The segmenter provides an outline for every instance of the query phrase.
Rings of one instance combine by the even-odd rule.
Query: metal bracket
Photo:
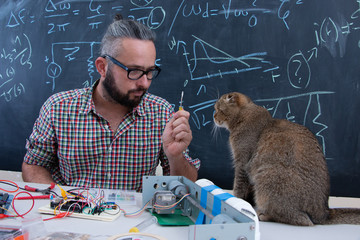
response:
[[[256,215],[251,217],[251,213],[243,211],[235,206],[208,191],[205,191],[202,187],[186,178],[181,176],[143,176],[143,189],[142,196],[144,204],[149,203],[146,208],[154,208],[154,204],[163,204],[165,199],[165,204],[170,204],[171,200],[175,195],[178,199],[180,197],[176,195],[184,195],[184,190],[189,196],[184,199],[179,207],[182,211],[184,215],[188,216],[194,223],[194,225],[190,225],[188,239],[191,240],[227,240],[231,239],[254,240],[259,238],[254,236],[258,231],[258,224],[255,223],[254,218]],[[229,194],[228,194],[228,198],[236,198]],[[157,198],[161,195],[161,199]]]

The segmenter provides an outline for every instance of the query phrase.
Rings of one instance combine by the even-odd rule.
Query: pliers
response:
[[[39,192],[43,194],[44,195],[35,196],[29,197],[31,196],[23,197],[18,197],[14,199],[19,200],[36,199],[49,199],[51,193],[56,194],[52,189],[55,187],[55,183],[51,183],[51,184],[48,188],[44,189],[40,189],[31,187],[27,185],[23,188],[27,191],[32,192]]]

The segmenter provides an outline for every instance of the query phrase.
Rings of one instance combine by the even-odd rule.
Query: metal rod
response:
[[[190,203],[196,207],[202,212],[209,218],[212,220],[214,217],[214,215],[209,211],[204,208],[195,200],[190,196],[190,195],[186,197]],[[185,195],[181,190],[180,194]]]

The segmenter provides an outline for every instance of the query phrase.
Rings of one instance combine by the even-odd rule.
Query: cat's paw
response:
[[[271,221],[271,217],[263,213],[257,213],[258,215],[259,220],[262,221],[266,221],[264,222]]]

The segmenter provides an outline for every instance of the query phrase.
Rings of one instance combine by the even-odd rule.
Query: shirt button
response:
[[[111,152],[112,151],[112,147],[109,147],[108,151]]]
[[[107,174],[108,178],[111,178],[111,174],[109,173]]]

